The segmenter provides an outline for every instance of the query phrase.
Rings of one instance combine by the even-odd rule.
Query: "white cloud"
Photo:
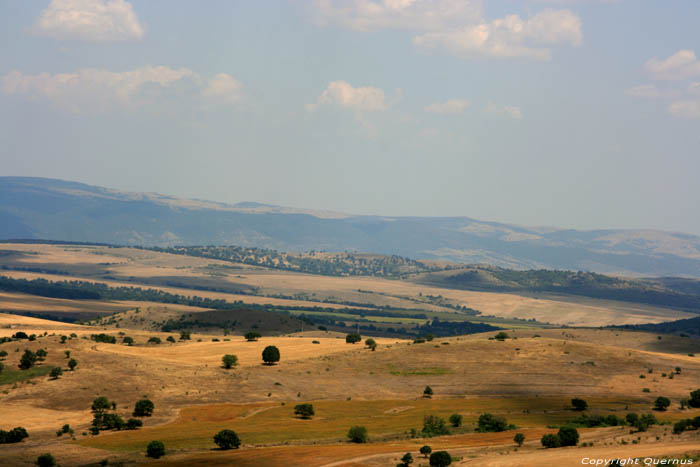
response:
[[[491,103],[486,106],[485,111],[492,114],[502,115],[514,119],[522,119],[523,117],[520,107],[507,105],[503,106],[499,106]]]
[[[696,100],[683,100],[679,101],[676,101],[670,104],[668,110],[671,114],[678,117],[689,118],[700,118],[700,101]]]
[[[209,80],[207,85],[202,91],[202,96],[208,99],[228,103],[238,103],[242,98],[242,85],[234,76],[224,73],[219,73]]]
[[[663,80],[680,80],[689,78],[695,76],[700,76],[700,63],[694,51],[688,49],[684,49],[677,52],[664,60],[654,57],[644,63],[644,68],[650,73],[653,78]]]
[[[568,10],[554,10],[548,9],[526,19],[522,19],[519,15],[509,15],[503,18],[455,29],[425,33],[414,38],[413,42],[416,47],[425,51],[442,51],[463,57],[474,56],[483,56],[500,58],[521,57],[543,60],[548,60],[552,54],[549,46],[561,44],[580,45],[583,37],[580,18]]]
[[[228,103],[238,102],[242,95],[242,86],[233,76],[225,74],[216,75],[205,85],[199,74],[187,68],[174,69],[164,66],[146,66],[129,71],[117,72],[100,69],[82,69],[72,73],[26,75],[14,70],[0,78],[0,89],[4,94],[20,96],[33,100],[45,100],[66,111],[78,114],[94,114],[115,109],[131,109],[158,102],[179,101],[184,96],[200,96],[205,99]]]
[[[639,85],[625,90],[626,94],[633,97],[648,98],[668,98],[677,97],[681,93],[674,89],[664,89],[666,90],[659,89],[655,84],[647,84],[643,85]]]
[[[700,82],[694,82],[690,84],[688,88],[688,93],[692,95],[700,95]]]
[[[431,113],[442,114],[456,114],[463,113],[469,104],[469,101],[461,99],[452,99],[445,102],[437,102],[429,105],[424,108],[424,110]]]
[[[382,111],[388,108],[385,97],[384,91],[375,87],[355,87],[344,81],[334,81],[329,83],[327,89],[322,92],[315,104],[307,104],[306,109],[312,112],[322,105],[330,105],[357,110],[372,111]]]
[[[314,4],[314,15],[317,23],[321,25],[337,25],[355,30],[398,29],[421,30],[438,30],[468,22],[480,21],[482,13],[482,0],[323,0],[316,0]]]
[[[42,11],[34,26],[34,30],[37,34],[59,39],[75,39],[89,41],[115,41],[140,39],[146,34],[130,3],[124,0],[52,0],[48,7]]]

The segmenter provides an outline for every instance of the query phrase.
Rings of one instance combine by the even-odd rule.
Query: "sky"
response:
[[[649,228],[700,234],[700,3],[696,0],[307,0],[284,1],[76,0],[0,0],[0,175],[51,177],[125,190],[153,192],[233,203],[247,201],[360,214],[415,216],[458,216],[525,225],[587,229],[610,228]]]

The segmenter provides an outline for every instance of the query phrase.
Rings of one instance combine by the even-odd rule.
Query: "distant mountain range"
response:
[[[325,250],[392,254],[419,259],[440,259],[463,263],[484,263],[513,269],[568,269],[642,276],[683,276],[700,277],[700,236],[651,230],[599,230],[585,231],[550,228],[535,228],[481,221],[464,217],[406,217],[358,216],[245,202],[233,205],[209,201],[184,199],[152,193],[133,193],[54,179],[18,177],[0,177],[0,239],[46,239],[148,246],[195,245],[234,245],[271,248],[283,251]]]

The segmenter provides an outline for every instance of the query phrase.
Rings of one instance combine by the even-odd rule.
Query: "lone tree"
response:
[[[299,404],[295,406],[294,411],[295,415],[296,415],[303,419],[309,419],[316,414],[314,413],[313,405],[308,403],[303,404]]]
[[[149,443],[147,447],[147,456],[153,458],[157,459],[165,455],[165,448],[164,444],[160,441],[154,440]]]
[[[138,417],[147,417],[152,416],[154,408],[154,404],[151,400],[147,399],[143,399],[138,401],[137,401],[134,407],[133,416]]]
[[[546,448],[557,448],[561,446],[561,442],[559,436],[552,434],[546,434],[542,436],[541,441],[542,446]]]
[[[246,340],[252,342],[252,341],[256,341],[260,338],[262,337],[260,333],[259,332],[251,331],[247,333],[244,336]]]
[[[66,358],[70,358],[71,352],[70,350],[65,350],[64,353]]]
[[[431,387],[430,386],[426,386],[423,392],[423,397],[427,398],[431,398],[433,394],[433,391]]]
[[[52,467],[56,466],[56,463],[54,457],[49,453],[44,453],[46,454],[42,454],[37,458],[36,462],[36,465],[40,467]]]
[[[275,346],[266,346],[262,353],[262,357],[264,364],[269,365],[274,365],[275,363],[280,361],[280,354],[279,349]]]
[[[367,347],[373,351],[375,351],[377,346],[377,344],[375,340],[371,338],[369,338],[365,340],[365,343],[366,347]]]
[[[509,427],[505,418],[493,415],[489,413],[481,414],[478,420],[478,431],[483,432],[499,432],[504,431]]]
[[[70,359],[68,363],[68,365],[71,371],[74,371],[75,368],[78,364],[77,360],[74,359]]]
[[[401,459],[401,464],[399,464],[403,467],[406,467],[411,466],[409,465],[413,463],[413,458],[411,454],[408,452],[404,454],[404,455]]]
[[[448,466],[452,463],[452,459],[450,454],[446,451],[436,451],[430,455],[429,462],[430,467],[444,467]]]
[[[696,408],[700,408],[700,389],[697,389],[697,390],[690,392],[690,399],[688,399],[688,406],[691,407]]]
[[[20,359],[19,368],[23,370],[26,370],[34,366],[38,358],[36,354],[27,348],[24,353]]]
[[[236,355],[232,354],[227,354],[222,357],[222,361],[224,368],[229,369],[238,364],[238,359]]]
[[[241,443],[240,439],[235,431],[227,429],[223,429],[214,436],[214,442],[220,449],[224,450],[235,449],[239,448]]]
[[[346,335],[346,343],[354,344],[361,341],[361,335],[356,333],[350,333]]]
[[[567,426],[565,426],[560,428],[557,435],[559,439],[562,446],[577,446],[579,439],[579,434],[576,428]]]
[[[432,448],[428,445],[425,445],[420,448],[419,452],[427,458],[430,453],[432,452]]]
[[[508,334],[502,331],[498,333],[493,337],[497,340],[502,341],[509,338]]]
[[[578,398],[573,398],[571,401],[571,405],[573,406],[574,410],[581,411],[583,411],[587,409],[588,405],[586,401],[582,399]]]
[[[669,407],[671,402],[669,398],[663,396],[659,396],[655,401],[654,407],[655,409],[660,411],[664,411]]]
[[[356,443],[366,443],[368,439],[368,434],[367,429],[363,426],[352,426],[349,430],[347,435],[350,441]]]
[[[523,445],[525,439],[525,435],[522,433],[516,433],[513,440],[517,444],[519,448],[520,447]]]
[[[459,427],[462,425],[463,417],[462,415],[456,413],[451,415],[450,414],[449,421],[453,427]]]
[[[62,369],[59,367],[53,367],[50,372],[50,375],[51,379],[58,379],[62,374]]]

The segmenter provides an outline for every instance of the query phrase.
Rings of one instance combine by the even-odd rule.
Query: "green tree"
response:
[[[42,467],[52,467],[56,466],[56,463],[54,457],[49,453],[46,453],[39,455],[36,461],[37,466]]]
[[[367,429],[363,426],[354,426],[349,429],[347,436],[351,442],[358,443],[366,443],[368,439],[368,434]]]
[[[71,352],[70,350],[65,350],[64,353],[66,358],[70,358]]]
[[[500,332],[499,332],[493,337],[497,340],[502,341],[509,338],[509,335],[506,333],[502,331]]]
[[[582,399],[578,398],[573,398],[571,401],[572,407],[573,405],[574,410],[581,411],[583,411],[587,409],[588,405],[586,401]]]
[[[214,436],[214,442],[219,448],[223,450],[236,449],[240,447],[241,442],[239,437],[235,431],[227,429],[223,429]]]
[[[4,358],[8,355],[7,351],[3,350],[0,350],[0,358]]]
[[[165,455],[165,448],[164,444],[160,441],[154,440],[148,444],[146,453],[148,457],[157,459]]]
[[[53,379],[58,379],[62,374],[62,369],[59,367],[53,367],[50,372],[50,377]]]
[[[227,354],[222,357],[222,361],[224,368],[229,369],[238,364],[238,359],[236,355],[232,354]]]
[[[365,346],[369,348],[373,351],[375,351],[377,346],[377,344],[375,340],[371,338],[369,338],[365,340]]]
[[[426,386],[423,393],[423,397],[427,398],[431,398],[433,394],[433,391],[431,387],[430,386]]]
[[[39,361],[44,361],[48,353],[45,349],[39,348],[36,353],[37,359]]]
[[[700,389],[697,389],[697,390],[690,392],[690,399],[688,399],[688,406],[691,407],[696,408],[700,408]]]
[[[77,360],[74,359],[70,359],[68,363],[68,365],[71,371],[74,371],[75,368],[78,364]]]
[[[430,467],[444,467],[448,466],[452,463],[452,459],[450,454],[446,451],[436,451],[430,455],[429,462]]]
[[[92,404],[91,409],[93,413],[98,414],[103,414],[107,412],[110,408],[111,404],[107,398],[103,396],[100,396],[95,399]]]
[[[546,434],[542,436],[541,441],[542,446],[546,448],[557,448],[561,446],[561,440],[557,435],[553,434]]]
[[[19,365],[18,365],[20,369],[25,370],[32,368],[35,364],[37,360],[37,355],[27,348],[22,356],[21,356]]]
[[[0,374],[1,374],[4,368],[4,364],[0,362]]]
[[[133,416],[138,417],[147,417],[152,416],[154,409],[154,404],[151,400],[147,399],[142,399],[137,401],[134,407]]]
[[[450,433],[448,428],[446,425],[445,420],[440,417],[433,415],[425,415],[424,418],[424,424],[422,429],[422,433],[427,436],[436,436],[445,435]]]
[[[274,365],[275,363],[280,361],[280,353],[279,349],[275,346],[266,346],[262,353],[262,357],[263,361],[266,365]]]
[[[295,415],[296,415],[303,419],[309,419],[315,415],[314,409],[312,404],[308,403],[303,403],[305,404],[300,404],[295,406],[294,411]]]
[[[520,448],[522,446],[525,440],[525,435],[522,433],[516,433],[513,440]]]
[[[663,396],[659,396],[655,401],[654,405],[656,410],[663,411],[664,411],[669,407],[671,402],[669,398]]]
[[[245,339],[250,342],[255,341],[262,337],[260,333],[254,331],[250,331],[244,335]]]
[[[361,335],[356,333],[350,333],[346,335],[346,343],[354,344],[361,341]]]
[[[449,420],[453,427],[460,427],[462,424],[463,420],[463,416],[459,414],[455,413],[455,414],[450,415]]]
[[[190,332],[188,331],[181,331],[180,334],[180,340],[191,340]]]
[[[156,336],[153,336],[148,339],[147,343],[161,344],[161,342],[162,342],[160,338]]]
[[[481,414],[478,420],[478,431],[483,432],[498,432],[505,431],[508,427],[507,422],[505,418],[493,415],[489,413]]]
[[[174,337],[172,336],[168,336],[166,339],[167,341],[171,343],[175,343],[176,341]]]
[[[413,463],[413,458],[411,454],[408,452],[404,454],[404,455],[401,459],[401,467],[406,467],[411,466],[409,465]]]
[[[432,452],[432,448],[428,445],[425,445],[421,447],[419,451],[423,456],[427,458],[430,453]]]
[[[579,434],[576,428],[567,426],[559,428],[558,437],[562,446],[574,446],[578,444],[579,438]]]
[[[131,418],[127,420],[126,425],[126,429],[130,430],[134,430],[139,428],[143,426],[143,421],[138,419],[132,418]]]
[[[128,336],[125,336],[122,341],[122,343],[126,345],[131,346],[134,344],[134,339]]]

